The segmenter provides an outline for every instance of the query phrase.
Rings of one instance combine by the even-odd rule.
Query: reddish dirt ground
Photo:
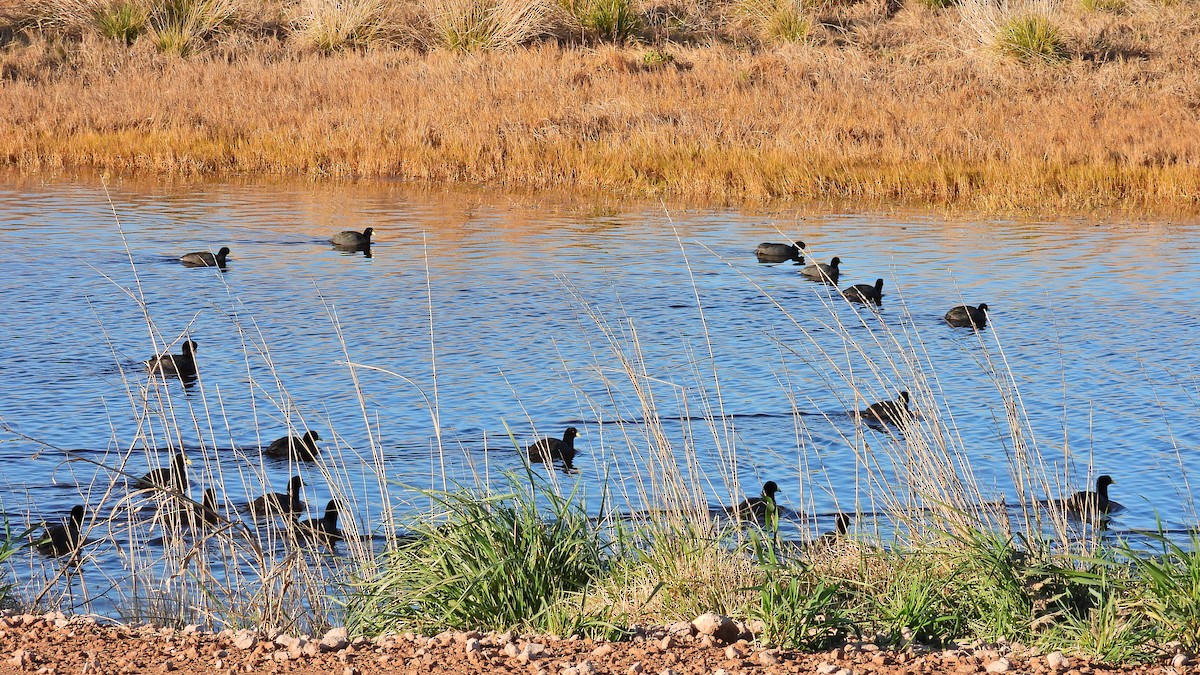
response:
[[[764,648],[740,639],[729,645],[711,635],[696,635],[688,623],[648,630],[628,642],[610,643],[583,639],[529,638],[505,634],[447,633],[431,638],[400,636],[347,640],[341,628],[312,639],[229,631],[214,634],[191,630],[107,625],[89,617],[66,618],[57,613],[43,615],[10,615],[0,618],[0,673],[80,674],[157,673],[277,673],[353,675],[384,673],[520,673],[554,675],[635,674],[716,675],[751,673],[819,673],[823,675],[921,675],[929,673],[1035,673],[1085,675],[1126,672],[1171,674],[1200,673],[1183,654],[1148,665],[1105,666],[1074,657],[1027,654],[1002,646],[938,650],[885,651],[870,644],[854,643],[830,652],[798,653]]]

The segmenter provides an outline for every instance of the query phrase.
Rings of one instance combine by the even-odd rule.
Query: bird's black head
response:
[[[191,354],[195,352],[198,346],[196,342],[190,339],[184,342],[182,346],[182,353],[187,354]]]
[[[83,505],[75,505],[70,512],[70,520],[77,527],[82,523],[85,513],[85,509]]]
[[[1100,489],[1108,487],[1110,485],[1114,485],[1115,483],[1114,479],[1109,475],[1105,474],[1098,477],[1097,482],[1097,488]]]
[[[222,258],[228,256],[232,251],[227,247],[223,247],[217,252],[217,257]]]
[[[762,495],[767,498],[774,499],[775,494],[779,492],[779,488],[775,481],[767,481],[763,486],[762,491]]]
[[[978,310],[983,311],[988,311],[988,305],[985,303],[980,303],[978,306]]]
[[[297,475],[291,478],[289,482],[289,493],[295,494],[299,492],[303,484],[301,476]]]
[[[901,391],[899,394],[899,399],[902,400],[906,407],[910,401],[910,397],[909,392],[905,391]]]
[[[884,281],[882,278],[878,278],[875,283],[875,288],[877,291],[881,291],[883,287]]]
[[[572,440],[578,436],[578,429],[574,427],[569,427],[565,429],[563,439],[566,440]]]
[[[840,257],[834,257],[831,259],[830,266],[836,268],[840,265],[841,261]]]
[[[802,241],[796,241],[795,243],[795,247],[802,250],[806,247],[805,243]]]
[[[311,441],[320,440],[319,433],[315,430],[308,430],[304,435],[306,439]]]
[[[372,227],[367,227],[363,232],[363,236],[367,238],[370,238],[373,234],[374,231]]]

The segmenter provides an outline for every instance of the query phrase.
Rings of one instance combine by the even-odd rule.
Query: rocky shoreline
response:
[[[1073,675],[1130,672],[1175,675],[1200,672],[1188,655],[1180,653],[1151,664],[1106,665],[1059,653],[1035,654],[1017,645],[964,645],[951,649],[915,647],[890,651],[868,642],[853,642],[826,652],[804,653],[766,648],[745,639],[745,634],[729,630],[729,620],[711,615],[666,627],[638,629],[628,642],[610,642],[549,636],[529,637],[506,633],[446,632],[437,636],[387,635],[377,638],[349,637],[344,628],[335,628],[320,637],[277,635],[246,630],[209,633],[190,626],[181,630],[147,625],[136,627],[112,624],[92,617],[71,617],[55,612],[42,615],[8,614],[0,618],[0,673],[81,674],[161,673],[276,673],[362,675],[374,673],[484,673],[521,672],[537,675],[653,674],[714,675],[741,673],[818,673],[822,675],[916,675],[932,673],[1039,673]]]

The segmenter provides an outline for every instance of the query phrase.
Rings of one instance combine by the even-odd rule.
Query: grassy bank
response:
[[[30,173],[79,168],[171,175],[279,174],[319,177],[381,177],[728,203],[797,199],[844,199],[960,206],[993,210],[1113,207],[1194,214],[1200,197],[1200,127],[1193,112],[1200,59],[1190,34],[1200,17],[1193,3],[1073,0],[995,4],[982,0],[953,3],[877,0],[747,4],[732,0],[702,3],[633,2],[493,5],[433,1],[321,3],[109,2],[105,0],[46,0],[9,7],[0,59],[0,162]],[[167,5],[208,7],[209,24],[194,20],[187,30],[167,24]],[[142,8],[114,29],[111,11]]]

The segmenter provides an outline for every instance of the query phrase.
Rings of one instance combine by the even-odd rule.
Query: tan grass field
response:
[[[457,50],[443,47],[420,6],[391,7],[392,24],[346,49],[316,48],[295,18],[303,3],[254,5],[182,56],[162,52],[146,34],[127,44],[10,5],[0,56],[0,164],[32,174],[79,169],[191,177],[256,174],[353,178],[383,177],[523,189],[553,189],[720,204],[843,199],[995,210],[1080,210],[1107,208],[1190,214],[1200,211],[1200,9],[1194,3],[1097,5],[1095,0],[1046,5],[1069,56],[1051,63],[1006,57],[989,40],[986,0],[940,9],[875,0],[805,6],[813,24],[803,40],[774,41],[720,3],[637,5],[642,22],[636,39],[619,46],[587,37],[571,39],[570,20],[549,13],[522,46]]]

